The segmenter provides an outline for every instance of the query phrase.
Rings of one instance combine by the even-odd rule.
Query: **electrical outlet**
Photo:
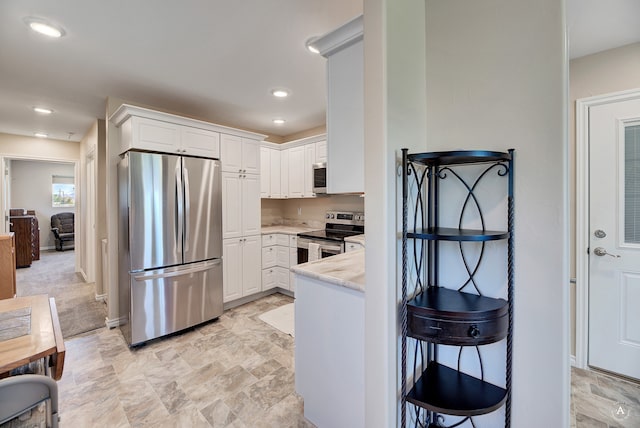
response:
[[[301,207],[298,207],[298,216],[302,215],[301,214]]]

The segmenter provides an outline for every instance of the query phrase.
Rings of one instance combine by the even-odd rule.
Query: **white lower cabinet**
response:
[[[261,260],[261,235],[253,235],[239,238],[223,239],[223,301],[228,302],[262,291]]]
[[[297,264],[297,236],[293,236],[285,234],[270,234],[262,236],[262,291],[277,287],[292,291],[289,270],[290,266]]]

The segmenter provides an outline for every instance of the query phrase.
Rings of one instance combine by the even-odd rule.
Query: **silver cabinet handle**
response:
[[[594,254],[601,257],[607,255],[616,258],[620,258],[621,256],[608,253],[603,247],[596,247],[594,250]]]

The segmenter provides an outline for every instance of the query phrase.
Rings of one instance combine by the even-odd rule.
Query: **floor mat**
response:
[[[293,337],[294,337],[294,303],[290,303],[264,313],[258,317],[261,320],[275,328]]]

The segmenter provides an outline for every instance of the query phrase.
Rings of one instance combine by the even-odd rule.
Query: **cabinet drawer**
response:
[[[418,339],[440,344],[465,346],[489,344],[500,340],[507,336],[508,328],[508,303],[503,299],[496,299],[439,287],[428,287],[426,290],[407,303],[408,335]]]
[[[262,269],[270,268],[276,266],[276,246],[270,246],[268,247],[262,247]]]
[[[279,245],[288,247],[289,245],[289,235],[285,234],[276,234],[276,245]]]
[[[269,234],[267,235],[262,235],[262,246],[264,247],[274,245],[276,245],[276,234]]]

